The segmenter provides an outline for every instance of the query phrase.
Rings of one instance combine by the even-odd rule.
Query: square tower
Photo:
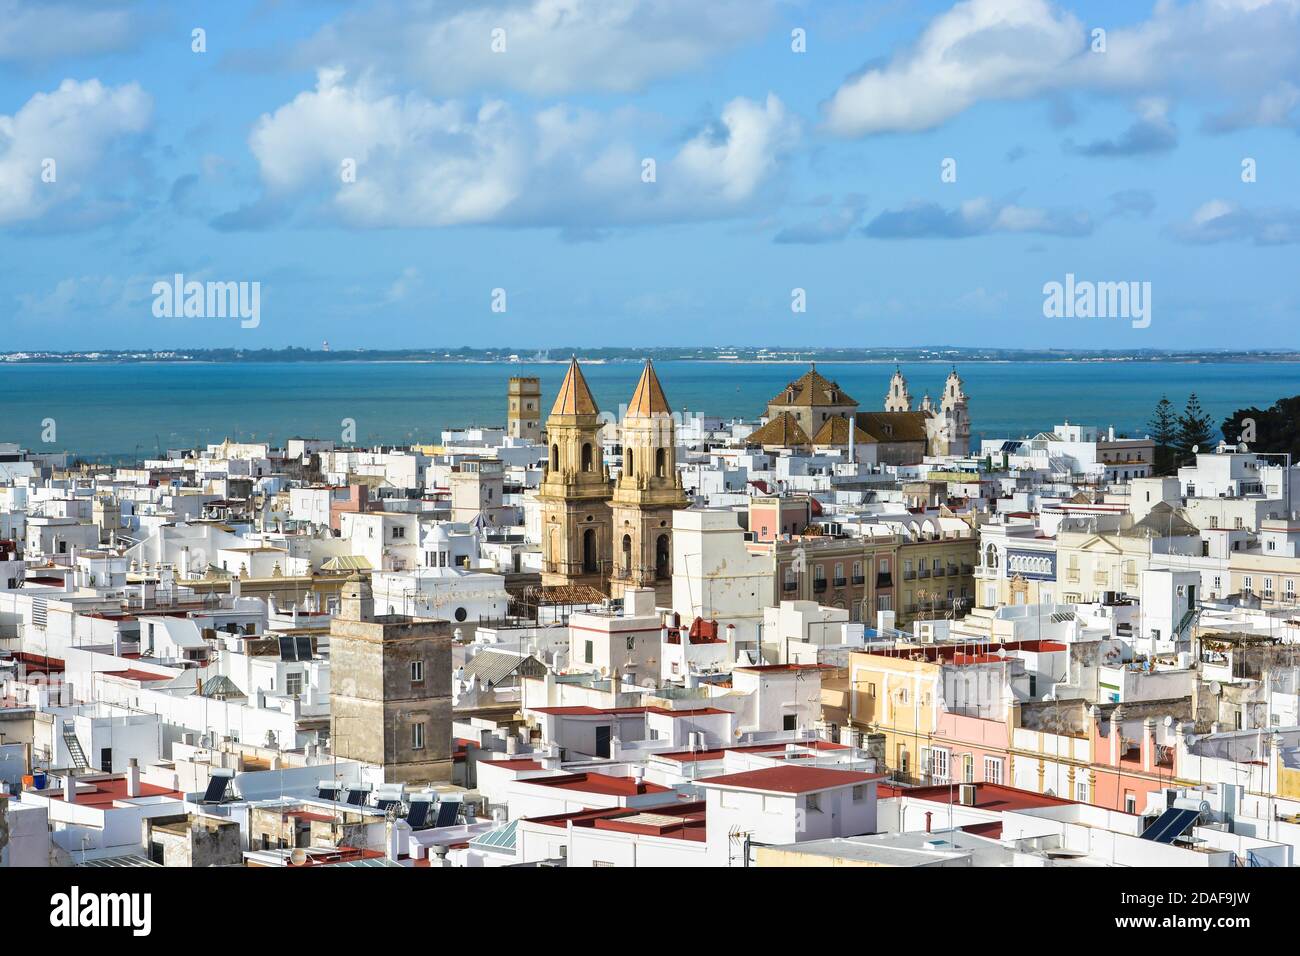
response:
[[[330,624],[330,746],[339,758],[360,760],[383,767],[384,782],[421,783],[450,780],[452,768],[451,727],[451,622],[420,620],[403,614],[375,615],[370,582],[356,573],[345,583],[341,593],[341,608]]]
[[[510,437],[530,440],[540,443],[541,439],[540,415],[541,401],[541,392],[540,379],[535,377],[511,377],[508,383],[508,401],[507,432]]]

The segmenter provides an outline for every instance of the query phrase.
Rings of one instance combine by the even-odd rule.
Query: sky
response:
[[[882,347],[928,345],[1087,348],[1300,348],[1300,0],[837,2],[833,0],[506,0],[499,2],[232,0],[217,4],[0,0],[0,350],[235,347],[384,348],[730,345]],[[1047,287],[1074,281],[1131,284],[1148,306],[1146,318],[1046,315]],[[258,293],[256,322],[218,315],[167,314],[159,284],[244,282]]]

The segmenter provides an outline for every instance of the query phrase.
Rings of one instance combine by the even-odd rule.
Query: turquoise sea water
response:
[[[33,449],[66,450],[88,458],[153,456],[156,448],[187,447],[225,438],[279,442],[295,435],[339,439],[341,419],[355,418],[358,443],[436,441],[442,427],[504,424],[506,382],[511,375],[537,375],[542,381],[544,407],[548,407],[564,374],[565,364],[356,363],[0,365],[0,441],[15,441]],[[1162,393],[1180,408],[1193,390],[1217,424],[1233,410],[1252,405],[1266,407],[1280,397],[1300,394],[1300,364],[1288,363],[974,363],[959,367],[970,396],[974,437],[1019,437],[1068,420],[1145,435],[1145,424]],[[655,365],[672,406],[727,417],[757,417],[770,397],[805,369],[804,365],[669,361]],[[868,409],[881,408],[893,364],[823,363],[818,368]],[[583,366],[600,407],[613,411],[629,399],[641,367],[636,362]],[[939,364],[903,364],[915,401],[927,390],[937,399],[949,367]],[[41,442],[43,419],[56,421],[56,442]]]

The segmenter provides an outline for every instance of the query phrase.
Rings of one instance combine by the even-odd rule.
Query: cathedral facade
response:
[[[859,405],[834,382],[817,372],[815,362],[803,376],[792,382],[767,403],[767,422],[749,436],[748,443],[766,448],[841,449],[853,448],[856,459],[888,464],[918,463],[925,456],[968,456],[970,449],[969,399],[955,367],[948,375],[938,407],[926,395],[917,409],[901,369],[895,370],[881,412],[859,411]]]

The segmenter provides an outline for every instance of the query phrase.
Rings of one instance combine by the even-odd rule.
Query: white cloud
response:
[[[13,115],[0,115],[0,225],[36,220],[56,209],[88,219],[101,218],[112,204],[97,198],[97,189],[115,184],[102,182],[97,166],[107,151],[120,139],[145,130],[153,107],[149,96],[135,83],[110,88],[93,79],[82,83],[69,78],[51,93],[37,93]],[[45,168],[53,169],[53,182],[47,182],[42,177]],[[53,160],[52,168],[45,165],[47,160]]]
[[[771,20],[773,0],[585,0],[510,0],[493,4],[464,1],[435,4],[408,0],[370,3],[321,31],[299,54],[302,63],[339,63],[355,73],[371,69],[390,71],[436,97],[484,90],[516,90],[541,97],[589,89],[622,92],[638,91],[654,80],[699,67],[715,55],[762,34]],[[505,52],[493,52],[493,30],[504,30]]]
[[[105,0],[98,2],[26,2],[22,0],[0,0],[0,61],[39,61],[65,56],[92,55],[123,48],[133,41],[137,32],[130,12],[122,3]]]
[[[798,144],[799,125],[774,95],[761,102],[738,97],[725,105],[717,121],[677,148],[657,156],[655,182],[643,182],[643,157],[656,158],[656,151],[633,146],[631,118],[556,104],[528,115],[497,99],[472,107],[458,101],[436,101],[414,93],[401,96],[385,92],[368,78],[351,84],[340,70],[321,70],[316,86],[256,123],[249,145],[259,164],[268,202],[282,206],[303,201],[348,224],[363,227],[410,227],[479,224],[586,227],[727,217],[745,212],[777,178],[785,156]],[[345,159],[356,160],[356,182],[344,182],[339,172]]]
[[[834,134],[849,137],[892,131],[914,131],[934,128],[982,101],[1011,100],[1077,89],[1122,93],[1193,94],[1234,103],[1229,122],[1244,124],[1257,114],[1274,119],[1288,98],[1283,79],[1294,76],[1300,61],[1300,0],[1192,0],[1186,3],[1160,1],[1148,19],[1129,27],[1107,29],[1105,52],[1092,52],[1090,30],[1107,24],[1086,22],[1047,0],[965,0],[931,20],[916,43],[883,66],[871,68],[844,81],[825,106],[826,125]]]
[[[1212,244],[1222,242],[1249,241],[1258,246],[1294,244],[1300,241],[1300,210],[1286,207],[1275,207],[1251,209],[1227,200],[1213,199],[1199,206],[1188,221],[1174,225],[1171,231],[1175,238],[1192,244]]]

